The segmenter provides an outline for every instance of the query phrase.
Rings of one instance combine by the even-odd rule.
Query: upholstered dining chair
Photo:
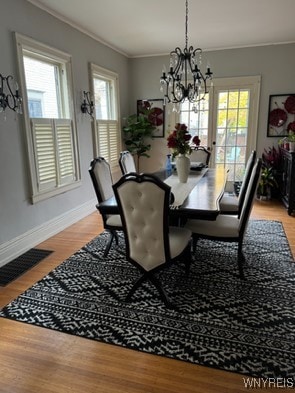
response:
[[[204,166],[208,166],[209,164],[211,153],[211,152],[204,147],[202,146],[197,146],[193,148],[192,147],[192,151],[190,157],[191,162],[201,162]]]
[[[191,231],[185,228],[169,226],[169,217],[170,187],[154,175],[133,173],[124,175],[113,187],[121,216],[126,245],[126,256],[127,260],[136,266],[142,274],[134,284],[126,297],[126,301],[130,301],[133,294],[142,283],[148,280],[155,286],[159,293],[161,298],[167,307],[175,307],[171,302],[155,274],[158,271],[167,267],[172,263],[178,261],[184,261],[187,273],[188,273],[191,260]]]
[[[248,158],[243,178],[241,188],[238,196],[234,195],[223,195],[219,202],[221,214],[240,214],[243,204],[249,182],[256,158],[256,152],[257,151],[253,150]]]
[[[228,215],[220,214],[215,221],[210,221],[194,219],[189,219],[185,225],[185,227],[193,232],[193,251],[196,252],[196,246],[198,238],[204,238],[214,240],[229,242],[238,242],[238,265],[240,277],[244,280],[243,264],[245,260],[243,252],[243,243],[245,232],[247,228],[248,222],[251,212],[253,203],[256,193],[256,191],[260,177],[262,161],[258,159],[255,164],[250,178],[240,215]]]
[[[97,198],[98,202],[96,208],[98,209],[100,203],[114,196],[112,185],[113,185],[112,177],[110,167],[107,161],[103,157],[99,157],[93,159],[90,164],[89,171]],[[118,243],[117,231],[122,231],[122,224],[121,219],[119,214],[114,215],[110,215],[102,214],[104,229],[110,233],[109,239],[104,252],[104,256],[105,258],[108,254],[114,239]]]
[[[119,162],[120,167],[123,175],[128,173],[135,172],[136,172],[136,168],[134,160],[134,158],[130,152],[128,151],[124,151],[120,153]]]

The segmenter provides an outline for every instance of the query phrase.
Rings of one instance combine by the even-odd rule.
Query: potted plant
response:
[[[262,169],[261,174],[260,181],[258,187],[258,194],[261,200],[267,200],[271,199],[272,193],[272,189],[278,187],[278,184],[273,172],[273,168],[269,166],[264,165]]]
[[[150,110],[148,109],[138,115],[134,114],[130,115],[126,120],[126,124],[123,128],[124,136],[124,141],[127,149],[132,154],[136,156],[137,165],[137,169],[139,169],[139,160],[141,156],[149,157],[148,151],[151,149],[151,145],[149,141],[153,136],[153,132],[156,127],[152,123],[149,117]]]
[[[279,197],[279,189],[278,184],[281,184],[282,174],[282,155],[280,147],[276,149],[273,145],[273,147],[269,147],[268,149],[264,149],[264,151],[262,155],[263,167],[272,168],[271,173],[275,180],[275,185],[277,186],[270,188],[271,194],[271,196],[275,198]]]
[[[295,150],[295,133],[294,131],[290,131],[288,136],[289,146],[289,151],[294,152]]]

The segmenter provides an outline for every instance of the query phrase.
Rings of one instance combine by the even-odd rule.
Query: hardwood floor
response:
[[[221,393],[233,393],[249,391],[244,385],[243,375],[208,368],[110,345],[22,323],[0,318],[0,358],[1,370],[0,393],[119,393]],[[56,251],[21,277],[5,287],[0,288],[0,307],[2,307],[25,290],[103,230],[98,212],[94,213],[53,237],[42,243],[37,247]],[[277,220],[282,221],[294,256],[295,254],[295,218],[289,216],[283,206],[278,202],[264,202],[256,201],[251,218]]]

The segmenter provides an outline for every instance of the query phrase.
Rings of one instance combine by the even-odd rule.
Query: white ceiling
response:
[[[32,3],[129,57],[135,57],[166,54],[179,45],[182,50],[185,46],[185,0],[27,0]],[[195,48],[200,47],[204,50],[210,50],[295,42],[295,0],[189,0],[189,13],[188,28],[189,44]]]

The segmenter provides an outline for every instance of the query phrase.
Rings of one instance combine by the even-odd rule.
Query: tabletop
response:
[[[188,218],[195,218],[211,220],[215,220],[220,211],[219,208],[219,201],[223,195],[226,178],[226,172],[223,168],[213,169],[204,168],[200,171],[190,171],[189,178],[189,182],[195,181],[196,183],[194,187],[193,187],[184,201],[181,205],[170,209],[170,215]],[[100,203],[98,207],[99,211],[104,214],[118,214],[118,209],[115,197],[112,197],[104,202]],[[155,174],[162,180],[167,179],[167,174],[164,170]]]

